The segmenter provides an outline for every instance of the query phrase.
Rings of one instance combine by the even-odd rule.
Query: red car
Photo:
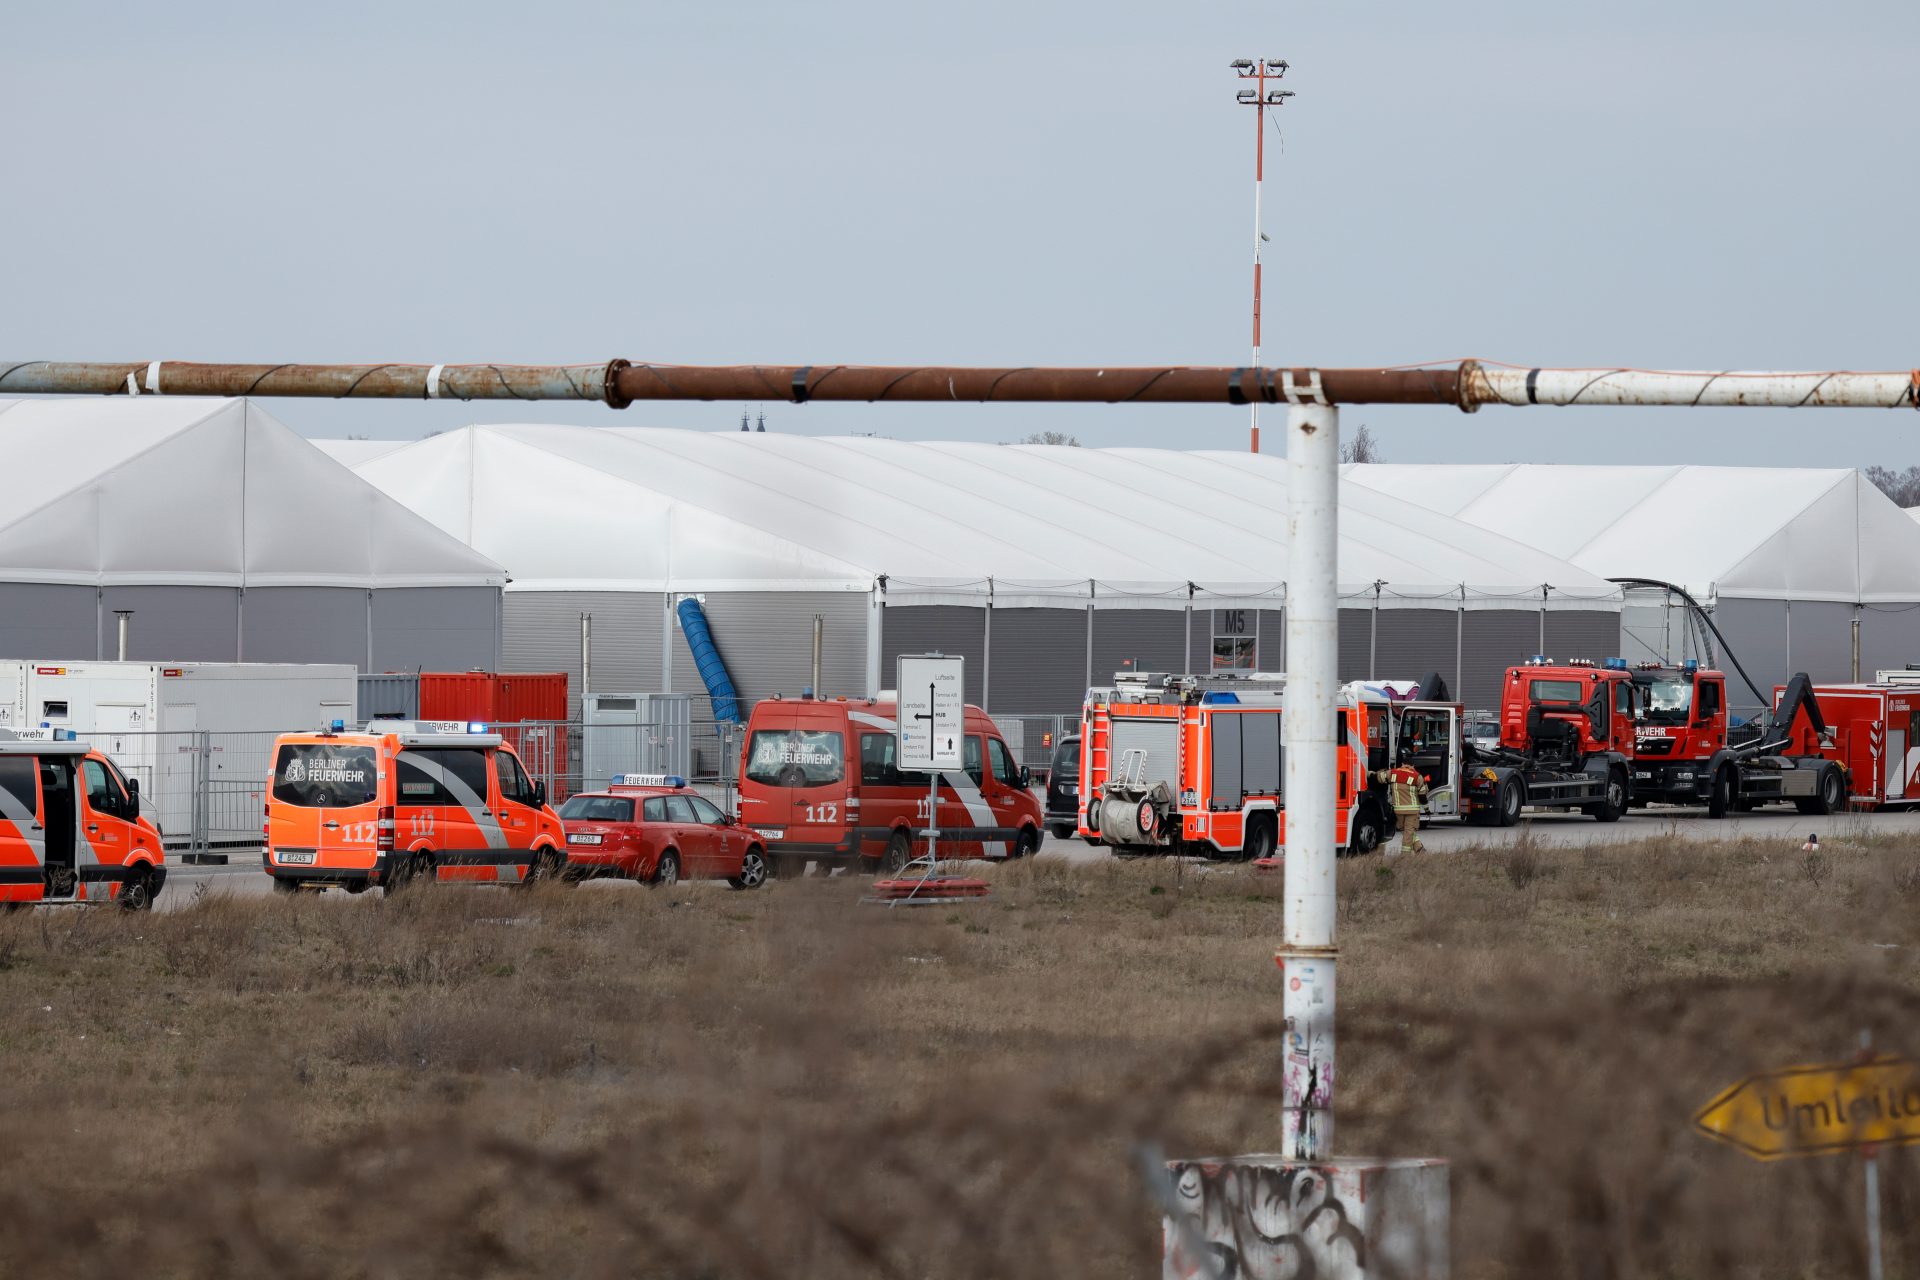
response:
[[[579,793],[568,799],[558,812],[566,836],[566,878],[575,880],[610,876],[669,886],[683,879],[725,879],[735,889],[756,889],[768,879],[768,864],[762,836],[734,821],[677,777],[658,775],[623,775],[604,791]]]

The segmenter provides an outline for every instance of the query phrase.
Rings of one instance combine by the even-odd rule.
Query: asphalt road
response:
[[[1569,847],[1648,840],[1710,841],[1749,838],[1796,851],[1810,833],[1818,833],[1824,841],[1870,834],[1920,834],[1920,810],[1810,817],[1782,809],[1736,815],[1717,821],[1707,818],[1704,809],[1662,808],[1637,812],[1617,823],[1603,824],[1583,815],[1550,813],[1531,816],[1513,828],[1470,827],[1449,820],[1430,823],[1422,832],[1423,843],[1434,853],[1511,844],[1530,828],[1534,839],[1543,845]],[[263,896],[270,892],[270,882],[260,868],[259,851],[235,851],[226,866],[192,866],[173,863],[158,909],[178,909],[200,894]],[[1060,840],[1045,837],[1039,856],[1086,864],[1106,860],[1114,855],[1076,839]],[[583,887],[589,891],[624,891],[620,884],[599,882]]]

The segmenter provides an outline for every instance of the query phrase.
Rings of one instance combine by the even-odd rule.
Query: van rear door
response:
[[[798,723],[783,727],[769,725],[755,728],[748,739],[746,769],[743,776],[742,820],[770,839],[810,844],[839,844],[848,821],[844,806],[848,791],[846,738],[841,725]]]
[[[327,867],[358,871],[371,870],[377,859],[378,777],[377,749],[372,743],[300,742],[279,745],[272,776],[268,839],[278,865]]]

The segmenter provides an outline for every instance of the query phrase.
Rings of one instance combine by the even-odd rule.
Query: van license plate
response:
[[[771,839],[778,839],[784,836],[784,828],[754,827],[755,833],[763,837]]]
[[[568,844],[599,845],[603,843],[603,836],[599,834],[569,833],[567,837]]]
[[[283,849],[276,853],[276,861],[281,865],[313,865],[315,861],[315,850],[307,850]]]

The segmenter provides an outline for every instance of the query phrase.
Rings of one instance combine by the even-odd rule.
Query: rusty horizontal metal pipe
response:
[[[179,396],[221,396],[484,400],[606,400],[611,368],[607,363],[567,366],[538,366],[499,364],[218,364],[169,361],[90,363],[0,361],[0,394],[159,394]]]
[[[812,365],[691,366],[615,361],[577,365],[450,364],[214,364],[162,361],[123,363],[0,362],[0,394],[104,394],[548,401],[600,401],[618,409],[640,400],[1176,404],[1447,404],[1472,412],[1482,405],[1602,405],[1920,407],[1920,372],[1674,372],[1617,368],[1533,369],[1468,361],[1415,368],[1234,368],[1221,366],[999,367]]]

